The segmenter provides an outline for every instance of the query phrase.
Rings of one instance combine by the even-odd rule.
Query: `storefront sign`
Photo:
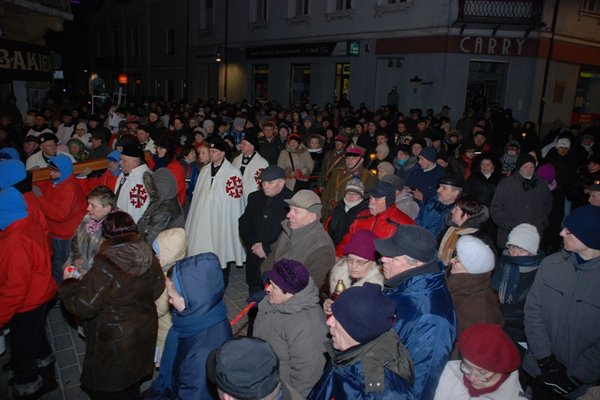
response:
[[[330,56],[335,48],[337,43],[335,42],[325,42],[323,43],[313,43],[277,46],[251,47],[247,49],[246,55],[248,59],[259,58],[269,58],[292,57],[307,57]]]
[[[0,40],[0,77],[9,80],[50,81],[53,69],[52,60],[48,51],[45,47],[22,42],[7,40]]]
[[[525,55],[523,53],[523,46],[527,40],[522,38],[507,38],[485,37],[478,37],[466,36],[461,38],[459,45],[460,50],[462,53],[475,54],[496,55],[517,56]]]

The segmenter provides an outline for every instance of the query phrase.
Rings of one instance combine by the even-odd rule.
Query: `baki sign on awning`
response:
[[[0,78],[6,80],[48,81],[51,79],[53,68],[51,56],[47,48],[42,46],[16,41],[0,39]]]

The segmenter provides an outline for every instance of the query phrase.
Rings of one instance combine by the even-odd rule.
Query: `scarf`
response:
[[[171,160],[168,156],[162,157],[154,156],[155,165],[153,170],[155,171],[160,168],[166,168],[170,162]]]
[[[485,394],[492,393],[496,391],[508,378],[510,374],[504,373],[501,377],[497,383],[490,387],[480,389],[473,387],[471,382],[463,375],[463,382],[469,393],[470,397],[479,397]]]
[[[544,257],[543,253],[539,252],[534,256],[521,256],[513,257],[505,253],[500,258],[499,267],[494,274],[491,282],[493,287],[497,289],[500,303],[503,304],[514,304],[517,300],[520,277],[519,267],[523,266],[530,267],[534,267],[538,266]]]
[[[97,221],[92,218],[90,218],[85,225],[85,227],[86,231],[89,236],[93,236],[97,231],[101,229],[104,218],[102,220],[98,221]]]
[[[172,314],[173,320],[173,324],[167,335],[161,359],[159,376],[152,384],[152,389],[157,392],[162,394],[172,390],[174,381],[173,376],[173,369],[178,349],[179,339],[184,339],[192,337],[209,328],[223,321],[227,320],[227,312],[225,304],[222,300],[210,310],[204,314],[194,313],[189,315],[181,316],[174,310]]]

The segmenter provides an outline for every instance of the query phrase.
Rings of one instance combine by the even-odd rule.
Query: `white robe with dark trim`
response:
[[[269,165],[267,161],[256,152],[246,167],[242,178],[244,194],[243,192],[244,204],[245,206],[247,203],[248,197],[251,193],[260,189],[258,177],[262,171]],[[233,166],[241,170],[243,155],[239,154],[232,162]]]
[[[245,252],[239,235],[238,220],[244,211],[243,188],[241,172],[225,159],[215,176],[211,179],[211,164],[208,165],[201,170],[193,195],[191,204],[185,227],[188,239],[188,250],[187,257],[206,252],[214,252],[218,257],[222,268],[226,268],[228,262],[234,262],[239,266],[243,265],[245,258]]]

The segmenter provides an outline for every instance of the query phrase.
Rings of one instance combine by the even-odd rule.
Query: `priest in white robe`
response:
[[[244,265],[245,257],[245,252],[240,239],[238,227],[238,219],[242,215],[244,208],[242,177],[240,171],[231,164],[225,157],[227,149],[226,143],[218,139],[212,142],[209,151],[210,163],[201,170],[193,195],[189,213],[186,220],[185,229],[188,236],[188,256],[206,252],[213,252],[218,256],[221,266],[224,270],[224,276],[228,276],[228,263],[233,262],[238,266]]]
[[[242,140],[240,144],[240,148],[241,154],[236,157],[232,162],[233,166],[239,169],[242,175],[243,191],[244,205],[247,204],[248,197],[251,193],[260,189],[258,177],[263,170],[268,166],[268,163],[258,152],[259,147],[258,140],[255,134],[251,133],[247,133]]]

